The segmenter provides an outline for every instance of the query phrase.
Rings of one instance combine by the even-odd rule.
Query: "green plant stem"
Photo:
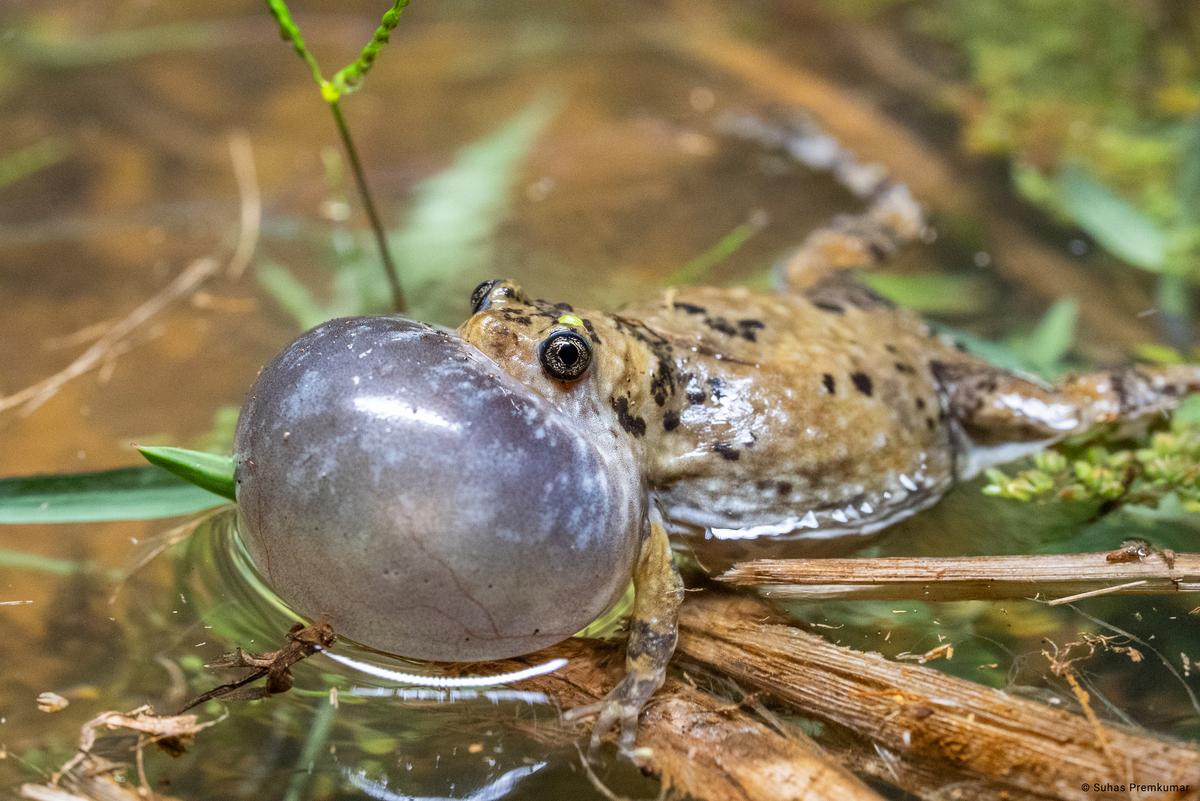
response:
[[[391,255],[382,223],[367,184],[365,175],[338,100],[329,100],[329,106],[333,115],[349,161],[366,212],[379,249],[385,272],[391,291],[395,311],[404,311],[406,306],[396,267]]]
[[[670,285],[684,285],[693,283],[705,277],[713,268],[733,255],[764,227],[764,222],[756,218],[739,225],[726,234],[714,245],[688,262],[669,276],[666,283]]]
[[[308,48],[298,25],[294,20],[285,0],[266,0],[267,6],[279,25],[281,37],[291,43],[296,53],[308,66],[325,102],[329,105],[353,171],[354,176],[377,243],[391,292],[394,311],[405,311],[405,303],[396,268],[379,215],[369,190],[359,157],[340,106],[340,99],[343,94],[357,89],[396,26],[408,0],[395,0],[357,60],[335,74],[333,82],[326,80],[315,57]]]
[[[313,772],[314,764],[326,747],[336,717],[336,708],[326,700],[318,705],[300,756],[284,796],[284,801],[301,801],[308,796],[308,786]]]

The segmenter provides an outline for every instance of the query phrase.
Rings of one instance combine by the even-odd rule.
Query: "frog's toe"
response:
[[[627,674],[609,693],[602,701],[572,709],[563,714],[566,721],[574,721],[595,715],[597,719],[593,728],[590,743],[590,751],[594,753],[598,750],[604,738],[615,729],[619,729],[619,748],[624,753],[631,753],[634,749],[640,712],[661,682],[639,680],[634,674]]]

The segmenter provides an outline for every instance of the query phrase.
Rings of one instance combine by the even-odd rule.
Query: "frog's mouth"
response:
[[[279,595],[303,615],[327,617],[339,635],[403,656],[442,660],[494,659],[529,652],[570,636],[599,615],[626,588],[645,511],[640,482],[626,451],[596,441],[589,432],[450,331],[396,316],[336,319],[301,336],[261,372],[240,417],[236,439],[238,494],[242,533],[252,558]]]

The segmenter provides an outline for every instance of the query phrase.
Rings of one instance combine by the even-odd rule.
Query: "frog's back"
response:
[[[670,290],[658,301],[628,308],[626,313],[669,342],[677,386],[648,460],[648,480],[675,527],[704,532],[709,539],[786,541],[871,533],[932,503],[952,484],[955,446],[934,372],[938,361],[962,356],[918,319],[845,277],[835,277],[794,295],[765,295],[742,289],[695,288]]]

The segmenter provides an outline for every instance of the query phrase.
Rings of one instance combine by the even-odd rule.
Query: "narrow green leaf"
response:
[[[859,278],[878,293],[904,307],[927,314],[943,314],[966,315],[981,312],[988,302],[986,282],[974,276],[927,274],[912,275],[891,273],[865,273]]]
[[[92,562],[62,559],[31,553],[7,549],[0,549],[0,566],[6,569],[38,571],[58,576],[67,576],[79,573],[106,573],[115,578],[121,575],[120,571],[108,570]]]
[[[1063,299],[1055,303],[1046,313],[1035,329],[1027,335],[1015,339],[1013,346],[1024,358],[1027,363],[1038,372],[1045,375],[1052,375],[1061,369],[1061,363],[1074,344],[1079,312],[1078,302],[1073,299]]]
[[[412,287],[410,314],[421,319],[438,319],[460,309],[462,290],[495,270],[495,234],[510,210],[510,196],[524,159],[561,105],[556,96],[540,96],[491,133],[459,150],[452,165],[416,186],[413,191],[413,203],[401,228],[389,237],[407,285]]]
[[[71,151],[70,143],[60,137],[50,137],[14,151],[0,155],[0,188],[6,187],[57,163],[68,157]]]
[[[995,366],[1005,370],[1030,372],[1031,368],[1025,359],[1008,344],[989,340],[968,332],[943,325],[935,325],[936,329],[940,332],[951,336],[969,351]]]
[[[186,515],[225,503],[222,498],[155,467],[134,467],[97,472],[60,475],[35,476],[0,479],[0,524],[68,523],[150,519]]]
[[[139,452],[150,462],[203,489],[231,500],[235,500],[234,461],[232,457],[174,447],[146,447],[138,447]]]
[[[305,285],[298,280],[286,267],[274,262],[262,262],[255,267],[255,275],[260,286],[296,321],[300,328],[306,330],[336,316],[334,310],[322,306]]]
[[[1163,269],[1167,252],[1166,236],[1156,223],[1109,188],[1100,183],[1079,165],[1068,165],[1061,173],[1058,180],[1064,211],[1108,252],[1128,263],[1146,270],[1159,271]]]
[[[667,278],[666,283],[670,285],[685,285],[695,283],[705,278],[713,268],[730,258],[757,233],[765,226],[760,221],[751,220],[740,224],[726,234],[711,247],[689,261]]]

